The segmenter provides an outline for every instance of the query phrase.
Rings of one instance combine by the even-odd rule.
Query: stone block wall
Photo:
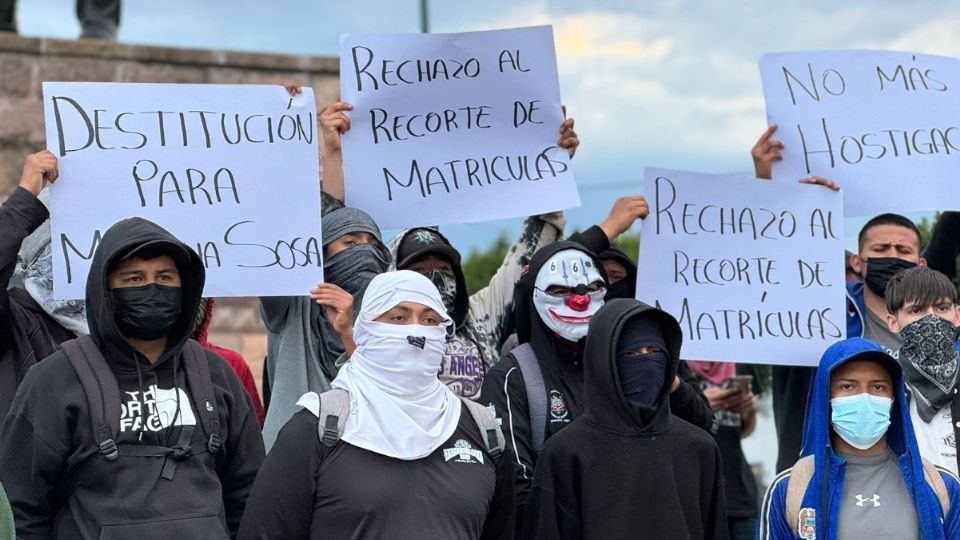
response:
[[[45,81],[80,81],[103,82],[249,84],[298,84],[315,88],[319,108],[339,96],[338,62],[336,58],[296,56],[142,46],[111,43],[94,40],[62,40],[26,38],[0,32],[0,201],[5,200],[17,185],[25,156],[45,147],[41,85]],[[249,363],[259,384],[266,347],[266,337],[255,298],[222,299],[216,306],[210,336],[214,343],[241,352]]]

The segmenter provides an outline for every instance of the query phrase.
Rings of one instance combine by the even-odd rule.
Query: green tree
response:
[[[491,279],[501,265],[511,245],[506,232],[502,232],[493,244],[482,252],[476,248],[471,251],[462,265],[469,293],[472,294],[488,285]]]

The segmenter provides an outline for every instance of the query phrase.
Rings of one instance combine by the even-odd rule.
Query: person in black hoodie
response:
[[[523,510],[539,451],[545,441],[569,424],[583,412],[583,345],[591,315],[602,306],[606,292],[604,271],[601,262],[580,243],[566,241],[554,243],[538,251],[531,260],[528,271],[522,276],[515,289],[514,314],[520,346],[508,353],[489,372],[483,383],[479,401],[494,408],[512,448],[508,450],[508,458],[515,460],[518,531],[522,523]],[[714,415],[689,369],[684,367],[674,381],[670,396],[673,413],[707,431],[714,429]],[[528,397],[527,363],[521,364],[524,350],[532,354],[536,369],[529,383],[542,378],[540,396]],[[531,410],[530,404],[540,402],[544,410]],[[532,424],[543,425],[534,432]]]
[[[538,462],[527,506],[523,537],[533,539],[614,539],[618,538],[685,539],[727,539],[721,458],[718,446],[708,433],[671,414],[669,394],[678,370],[682,335],[679,325],[669,314],[635,300],[617,299],[605,304],[591,320],[585,354],[584,413],[547,443]]]
[[[246,392],[226,361],[189,340],[203,288],[205,273],[199,256],[161,227],[138,217],[118,222],[105,232],[92,260],[86,286],[86,309],[91,336],[64,343],[64,349],[32,367],[21,384],[0,434],[0,481],[6,488],[16,520],[18,538],[139,538],[226,538],[236,533],[248,493],[265,454],[257,420]],[[94,376],[102,395],[87,394]],[[80,369],[79,356],[89,363],[90,370]]]

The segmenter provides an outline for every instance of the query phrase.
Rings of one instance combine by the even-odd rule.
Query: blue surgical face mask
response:
[[[831,406],[831,423],[836,433],[845,441],[855,448],[862,450],[866,450],[874,446],[887,431],[890,425],[890,413],[894,399],[863,393],[857,395],[834,398],[830,400]]]

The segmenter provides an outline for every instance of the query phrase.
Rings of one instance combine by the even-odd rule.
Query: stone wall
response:
[[[45,147],[41,85],[43,81],[71,81],[167,83],[276,84],[292,83],[313,87],[320,107],[339,96],[337,58],[293,56],[128,45],[91,40],[61,40],[26,38],[0,32],[0,201],[5,200],[18,183],[24,157]],[[212,342],[241,352],[249,363],[259,384],[263,359],[266,353],[266,339],[256,299],[223,299],[216,306],[210,335]]]

